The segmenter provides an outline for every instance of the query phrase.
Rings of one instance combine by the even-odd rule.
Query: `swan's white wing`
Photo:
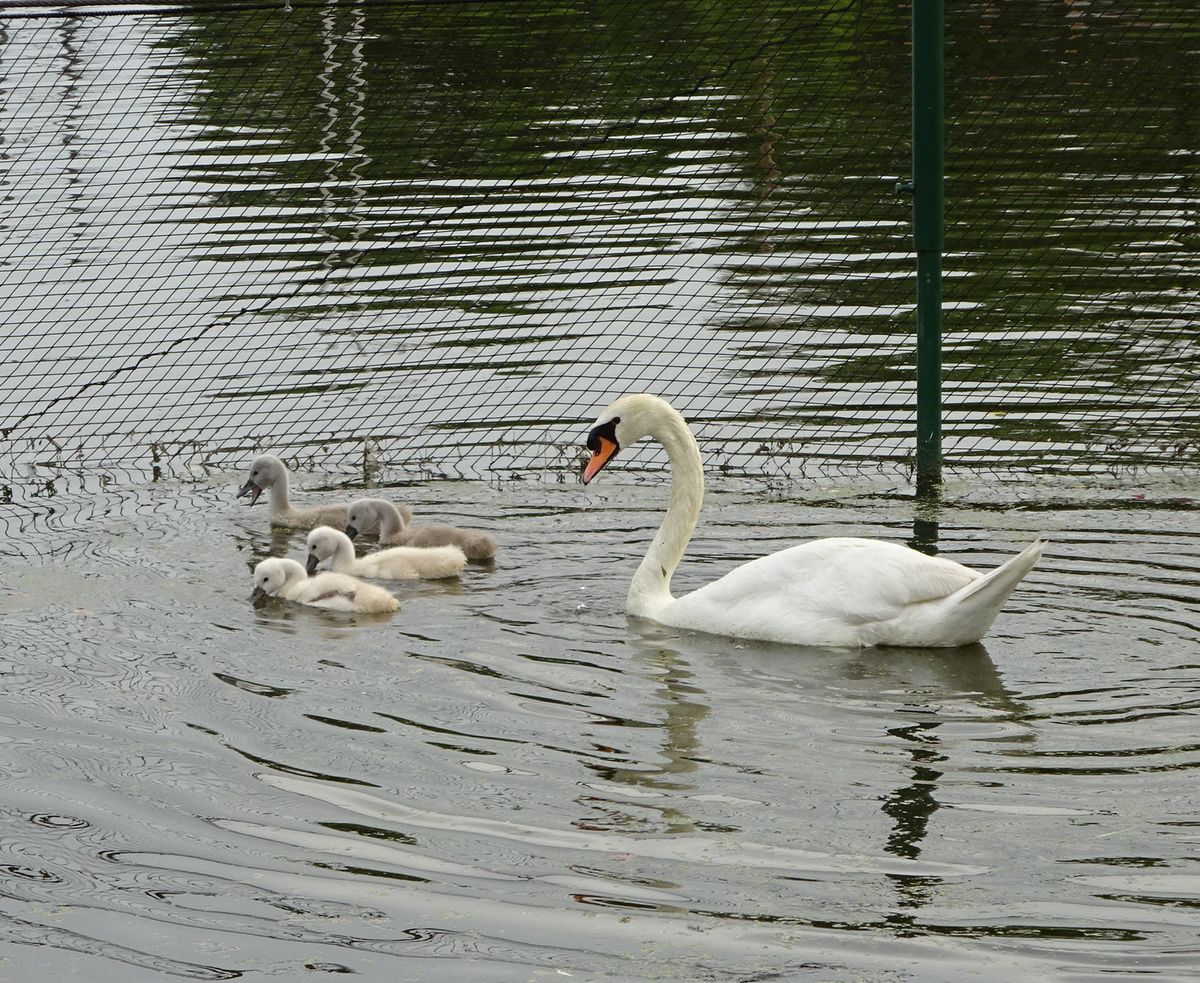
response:
[[[977,579],[980,574],[953,561],[926,555],[894,543],[852,538],[829,538],[800,545],[743,564],[720,579],[676,600],[664,611],[663,622],[721,634],[786,641],[796,637],[811,638],[819,644],[870,644],[856,629],[891,620],[909,606],[946,597]]]

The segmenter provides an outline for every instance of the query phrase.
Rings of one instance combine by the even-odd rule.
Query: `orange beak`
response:
[[[592,456],[583,469],[582,481],[585,485],[591,481],[616,453],[619,448],[617,443],[604,437],[598,437],[599,448],[593,452]]]

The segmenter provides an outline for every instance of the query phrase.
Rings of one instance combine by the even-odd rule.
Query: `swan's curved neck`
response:
[[[289,482],[287,473],[283,472],[271,484],[268,491],[271,512],[277,514],[285,514],[291,511],[289,496]]]
[[[381,539],[389,539],[401,533],[404,528],[404,523],[399,511],[388,503],[383,503],[376,507],[376,514],[379,519],[379,527],[378,534]]]
[[[352,541],[347,536],[336,536],[335,541],[335,548],[331,560],[331,569],[340,570],[352,564],[356,557],[355,549]]]
[[[289,558],[284,561],[285,581],[278,593],[282,596],[289,597],[309,578],[307,572],[303,565]]]
[[[649,435],[659,440],[667,452],[671,469],[671,488],[666,515],[632,581],[627,599],[627,613],[652,618],[673,600],[670,590],[671,577],[681,559],[697,523],[704,492],[702,463],[698,446],[682,417],[673,413],[662,417]]]

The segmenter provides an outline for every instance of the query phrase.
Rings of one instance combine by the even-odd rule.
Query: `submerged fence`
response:
[[[11,484],[63,468],[132,470],[154,475],[241,466],[252,451],[270,448],[302,463],[432,475],[567,474],[594,413],[620,392],[649,389],[668,397],[693,420],[712,469],[786,477],[829,468],[911,468],[915,452],[915,274],[911,219],[911,8],[900,2],[599,2],[317,2],[169,5],[0,3],[0,299],[0,471]],[[944,262],[943,448],[947,468],[1076,470],[1200,464],[1199,6],[1170,0],[957,1],[946,5],[946,252]]]

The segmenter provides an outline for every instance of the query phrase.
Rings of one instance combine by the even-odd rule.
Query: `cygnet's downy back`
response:
[[[487,561],[494,558],[496,547],[495,539],[486,533],[445,524],[414,525],[391,503],[381,499],[360,499],[351,503],[348,509],[347,535],[352,539],[359,535],[377,534],[381,544],[428,548],[444,546],[457,546],[472,562]]]

